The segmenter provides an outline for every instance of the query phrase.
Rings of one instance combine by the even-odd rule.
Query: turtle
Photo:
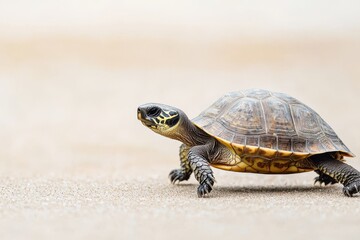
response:
[[[149,103],[139,106],[137,110],[137,118],[147,127],[153,131],[166,137],[182,142],[180,149],[180,168],[170,171],[169,178],[172,183],[188,180],[193,172],[199,184],[197,191],[198,198],[206,196],[212,191],[215,180],[211,167],[230,171],[265,174],[288,174],[314,171],[318,174],[314,183],[326,184],[343,183],[343,193],[350,198],[360,190],[360,172],[353,167],[345,163],[344,157],[351,157],[355,156],[326,122],[312,109],[295,98],[283,93],[269,91],[262,89],[249,89],[247,90],[230,92],[225,94],[191,121],[183,111],[175,107],[157,103]]]

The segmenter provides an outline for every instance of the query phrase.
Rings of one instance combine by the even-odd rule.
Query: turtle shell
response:
[[[233,149],[237,155],[244,156],[256,155],[270,160],[279,159],[304,159],[311,155],[329,152],[339,155],[339,160],[344,156],[354,157],[354,156],[344,144],[330,126],[312,109],[296,99],[288,95],[260,89],[250,89],[248,90],[228,93],[219,99],[197,117],[192,120],[195,125],[217,139],[228,147]]]

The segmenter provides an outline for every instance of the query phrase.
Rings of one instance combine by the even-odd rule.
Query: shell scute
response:
[[[292,118],[290,107],[287,103],[282,101],[275,97],[271,97],[263,100],[263,105],[266,122],[268,130],[268,133],[273,134],[283,134],[296,136],[296,132]]]
[[[250,146],[259,147],[259,136],[250,136],[246,137],[246,145]]]
[[[287,151],[291,152],[292,150],[292,143],[291,138],[284,137],[282,138],[278,138],[278,149],[282,150],[283,151]]]
[[[271,149],[276,149],[276,150],[278,149],[277,142],[277,138],[276,136],[268,135],[262,135],[264,136],[260,136],[260,147]]]
[[[311,110],[311,112],[306,106],[298,104],[294,104],[296,105],[292,105],[293,114],[294,118],[294,121],[297,127],[298,135],[301,137],[315,137],[318,135],[322,134],[322,131],[319,123],[318,120],[317,114]]]
[[[270,92],[266,90],[260,89],[249,89],[244,91],[244,95],[247,97],[258,99],[260,100],[271,96]]]
[[[265,120],[262,115],[260,102],[258,100],[250,98],[241,98],[232,106],[224,113],[218,118],[225,128],[226,127],[230,129],[236,129],[238,133],[246,135],[263,134],[267,133],[266,132],[265,126],[264,122]]]

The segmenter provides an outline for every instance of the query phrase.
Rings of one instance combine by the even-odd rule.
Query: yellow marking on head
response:
[[[156,118],[157,121],[154,121],[158,124],[159,124],[170,126],[167,123],[167,121],[174,118],[179,116],[179,114],[178,113],[171,115],[170,112],[172,111],[167,111],[163,110],[165,111],[161,112],[159,116],[157,117]],[[169,116],[165,116],[165,114],[167,115]]]

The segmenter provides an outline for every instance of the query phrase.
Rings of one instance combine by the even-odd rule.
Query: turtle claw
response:
[[[314,180],[314,185],[315,185],[319,182],[321,187],[321,182],[319,180],[319,177],[315,177]]]
[[[319,183],[321,187],[323,183],[326,186],[330,184],[331,185],[337,183],[337,181],[331,177],[325,174],[318,172],[319,176],[315,177],[314,180],[314,185],[316,185],[319,181]]]
[[[330,184],[330,183],[333,184],[335,184],[327,181],[322,181],[324,180],[319,177],[315,177],[314,180],[314,184],[315,186],[318,182],[320,187],[321,186],[324,184],[324,186],[326,186]]]
[[[360,191],[360,180],[353,182],[345,186],[344,185],[343,191],[344,195],[348,197],[353,197],[353,194],[359,193]]]
[[[190,175],[185,173],[182,169],[175,169],[171,171],[169,175],[170,180],[172,184],[176,184],[176,182],[180,182],[186,180],[188,180],[190,176]]]
[[[205,195],[210,193],[212,190],[213,186],[215,182],[215,178],[212,176],[207,176],[207,177],[200,185],[197,190],[197,193],[199,198],[205,197]]]

